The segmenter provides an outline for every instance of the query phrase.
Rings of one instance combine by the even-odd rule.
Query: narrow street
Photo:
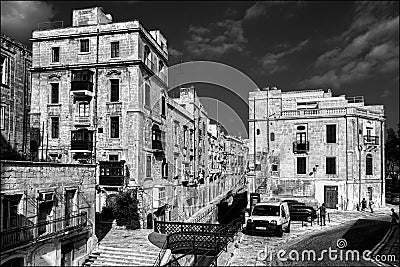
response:
[[[373,213],[365,212],[352,212],[332,211],[330,214],[330,224],[328,221],[326,226],[320,226],[315,223],[312,227],[308,222],[307,226],[302,227],[301,222],[291,222],[291,233],[284,233],[282,238],[271,236],[265,236],[244,234],[241,238],[233,252],[233,256],[228,263],[229,266],[268,266],[283,265],[281,266],[294,265],[301,266],[306,263],[300,261],[298,262],[288,261],[284,262],[276,260],[276,256],[279,250],[283,249],[288,252],[294,249],[298,250],[301,257],[301,251],[306,250],[315,249],[317,257],[321,250],[330,248],[337,249],[337,240],[343,237],[360,218],[367,221],[375,221],[379,224],[387,225],[390,220],[389,214],[389,209],[386,208]],[[345,263],[341,261],[329,262],[328,257],[324,257],[326,261],[317,262],[317,265],[338,266],[345,266]],[[266,260],[265,251],[269,252],[273,251],[275,258],[272,262],[269,256]],[[355,265],[360,266],[371,265],[371,262],[366,262],[360,261]],[[377,236],[378,242],[382,239],[386,232],[386,227],[380,233],[381,237]],[[347,264],[348,267],[356,264],[352,262]],[[312,265],[316,265],[316,262],[308,262]],[[368,233],[365,237],[372,237]]]

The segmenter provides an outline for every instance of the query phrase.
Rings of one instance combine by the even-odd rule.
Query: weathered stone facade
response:
[[[251,108],[256,100],[255,116],[255,128],[259,130],[259,135],[254,135],[253,125],[253,109],[250,109],[250,139],[249,144],[251,156],[254,150],[254,136],[256,137],[256,152],[265,151],[268,155],[267,175],[262,178],[268,180],[268,192],[275,195],[314,198],[320,203],[326,203],[330,208],[355,209],[362,199],[371,200],[378,206],[384,206],[384,111],[381,105],[369,106],[365,105],[362,97],[353,98],[342,96],[334,97],[329,89],[327,93],[322,90],[311,90],[284,92],[278,89],[258,92],[250,92],[249,99]]]
[[[1,159],[25,159],[29,157],[29,124],[30,94],[31,82],[29,70],[32,62],[32,53],[29,48],[5,35],[1,34],[0,40],[1,54],[1,67],[0,71],[1,75],[0,81],[1,101],[0,106],[1,110],[0,117],[0,129],[1,133],[0,154]]]
[[[1,264],[18,262],[22,266],[60,266],[64,260],[64,266],[80,266],[96,244],[97,240],[95,233],[95,165],[41,163],[37,162],[1,161]]]

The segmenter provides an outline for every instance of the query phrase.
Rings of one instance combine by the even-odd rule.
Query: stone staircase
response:
[[[89,259],[85,262],[83,266],[89,267],[96,266],[152,266],[157,258],[159,252],[140,249],[118,248],[100,245],[97,251],[93,252],[89,257]]]

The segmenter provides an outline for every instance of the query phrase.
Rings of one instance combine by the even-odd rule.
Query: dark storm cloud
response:
[[[337,88],[344,84],[352,82],[364,80],[374,75],[381,74],[398,75],[399,63],[399,16],[388,16],[386,10],[392,3],[386,5],[376,2],[366,2],[362,3],[356,2],[354,9],[354,18],[348,29],[338,36],[334,38],[337,46],[326,51],[317,58],[314,64],[316,74],[309,78],[303,80],[298,84],[303,87],[327,86]],[[384,92],[381,96],[385,97],[390,94]]]
[[[54,16],[54,12],[51,4],[48,4],[44,2],[32,1],[1,1],[1,31],[6,34],[11,36],[19,41],[27,43],[27,41],[31,36],[33,30],[37,29],[39,23],[48,22]]]

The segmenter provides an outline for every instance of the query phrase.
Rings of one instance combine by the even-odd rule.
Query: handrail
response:
[[[162,247],[154,264],[152,265],[156,267],[162,266],[161,265],[161,263],[162,259],[164,256],[167,249],[167,244],[168,246],[167,238],[164,242]]]

